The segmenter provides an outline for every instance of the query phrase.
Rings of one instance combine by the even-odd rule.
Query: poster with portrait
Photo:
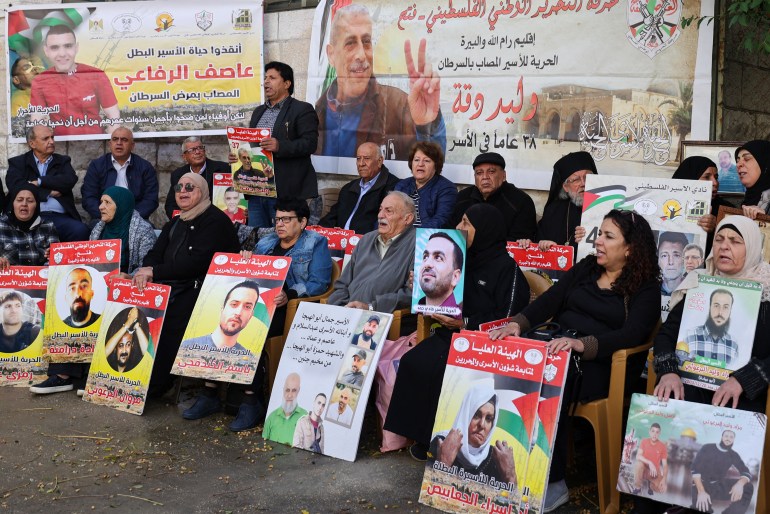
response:
[[[664,504],[674,504],[704,512],[738,512],[755,513],[765,438],[767,419],[766,414],[677,400],[658,401],[656,397],[639,394],[632,394],[617,483],[618,491],[651,499]]]
[[[694,156],[701,156],[709,158],[717,165],[717,169],[719,185],[718,194],[728,196],[737,196],[745,194],[745,188],[739,179],[735,157],[735,150],[743,144],[742,142],[706,141],[696,141],[689,140],[682,141],[681,150],[682,159]]]
[[[83,398],[86,401],[137,415],[143,414],[152,370],[167,307],[171,288],[166,285],[148,283],[141,292],[133,286],[131,280],[116,279],[111,282],[111,291],[102,318],[102,328],[95,347]]]
[[[328,246],[332,258],[341,269],[343,265],[343,261],[350,242],[355,236],[356,240],[351,243],[351,252],[361,237],[355,234],[355,231],[347,229],[322,227],[317,225],[307,226],[306,229],[314,231],[327,238]]]
[[[275,177],[276,172],[272,152],[261,148],[260,142],[271,137],[271,130],[266,128],[248,128],[228,126],[226,130],[231,154],[236,155],[237,161],[231,164],[232,172],[232,183],[236,191],[249,195],[273,198],[277,197]]]
[[[763,286],[758,282],[705,275],[701,273],[698,277],[698,286],[687,292],[676,347],[676,354],[679,361],[680,375],[684,383],[712,390],[716,390],[729,376],[730,372],[740,368],[750,362]]]
[[[118,276],[121,251],[121,239],[54,243],[50,248],[50,260],[45,307],[45,322],[43,326],[43,358],[53,363],[72,362],[90,362],[102,323],[102,319],[108,296],[109,282]]]
[[[232,179],[232,175],[225,173],[215,173],[213,177],[213,198],[212,203],[218,208],[224,212],[233,223],[247,224],[248,212],[248,203],[243,194],[234,189]]]
[[[574,248],[569,245],[554,245],[546,252],[541,251],[537,243],[531,243],[525,248],[520,247],[518,243],[510,240],[507,244],[507,250],[510,256],[514,259],[523,271],[535,271],[549,277],[554,283],[567,271],[571,268],[574,262]]]
[[[416,232],[413,286],[411,312],[429,315],[438,314],[460,319],[462,314],[466,244],[465,237],[461,231],[453,229],[416,228]]]
[[[42,357],[44,314],[48,272],[48,266],[12,266],[0,272],[0,386],[29,386],[45,380],[48,365]]]
[[[186,329],[171,371],[172,374],[233,383],[250,384],[253,380],[276,306],[275,297],[281,292],[292,258],[254,255],[247,261],[238,254],[216,253],[212,260]]]
[[[286,339],[271,394],[262,436],[266,439],[352,462],[356,457],[363,420],[378,361],[392,321],[392,314],[307,302],[301,302]]]
[[[190,135],[223,134],[226,124],[247,124],[253,110],[263,102],[263,3],[228,0],[213,3],[200,0],[189,0],[184,2],[91,2],[44,5],[31,5],[27,2],[9,7],[6,21],[7,75],[7,127],[11,142],[23,142],[26,128],[35,123],[45,123],[53,128],[57,140],[107,139],[116,126],[130,126],[136,138]]]
[[[448,512],[478,513],[515,512],[521,498],[530,450],[537,424],[537,412],[546,362],[546,349],[542,342],[513,338],[491,341],[486,333],[464,331],[453,336],[419,498],[420,503]]]

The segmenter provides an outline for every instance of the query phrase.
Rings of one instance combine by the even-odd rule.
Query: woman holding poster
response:
[[[10,202],[4,215],[0,217],[0,269],[4,269],[10,266],[38,266],[47,264],[50,244],[59,241],[54,225],[49,221],[43,220],[40,216],[40,207],[37,197],[38,187],[29,184],[25,184],[11,192],[9,196]]]

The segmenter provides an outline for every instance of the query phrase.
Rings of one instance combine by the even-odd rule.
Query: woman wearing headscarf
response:
[[[19,265],[32,266],[45,265],[48,260],[50,244],[59,241],[54,225],[48,221],[44,221],[40,215],[40,206],[37,200],[38,187],[30,184],[25,184],[9,192],[9,202],[6,208],[6,212],[0,218],[0,270]]]
[[[736,165],[739,178],[746,190],[742,206],[745,216],[754,219],[757,214],[767,214],[770,210],[770,141],[762,140],[752,140],[737,148],[735,152]]]
[[[155,358],[151,381],[152,396],[156,396],[166,391],[172,384],[170,370],[212,258],[216,252],[238,253],[239,243],[233,224],[223,212],[211,204],[207,181],[197,173],[185,173],[174,187],[176,202],[181,212],[165,225],[156,243],[143,259],[143,266],[135,271],[133,279],[135,286],[142,290],[148,282],[156,282],[171,286],[171,293],[160,343]]]
[[[497,425],[499,409],[497,395],[493,387],[493,381],[489,379],[480,381],[471,386],[465,394],[451,429],[437,433],[430,444],[430,452],[434,459],[442,463],[449,468],[456,466],[468,474],[477,475],[481,473],[493,477],[498,481],[511,484],[515,487],[517,480],[512,448],[504,441],[497,441],[492,445],[493,434]]]
[[[121,251],[120,270],[124,278],[129,278],[132,273],[141,266],[144,258],[156,242],[157,238],[153,227],[134,209],[135,205],[134,197],[130,190],[116,186],[111,186],[105,190],[101,197],[99,208],[101,219],[94,227],[90,236],[90,240],[121,239]]]
[[[431,317],[440,324],[432,335],[404,355],[401,360],[384,428],[416,441],[410,450],[413,457],[419,460],[426,460],[450,345],[453,334],[461,329],[478,330],[479,324],[504,318],[522,309],[529,302],[529,287],[521,271],[506,250],[506,235],[504,224],[489,222],[500,217],[499,209],[487,204],[476,204],[468,209],[456,229],[467,231],[467,245],[464,296],[461,320],[438,314]]]

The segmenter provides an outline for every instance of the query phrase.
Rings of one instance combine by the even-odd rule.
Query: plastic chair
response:
[[[597,471],[598,492],[600,508],[599,512],[605,514],[618,514],[620,507],[620,494],[616,487],[618,473],[620,465],[622,448],[622,430],[626,381],[627,359],[633,355],[649,351],[652,345],[660,324],[659,322],[646,343],[633,348],[618,350],[612,356],[609,397],[582,404],[577,404],[574,415],[586,419],[592,426],[594,431]]]

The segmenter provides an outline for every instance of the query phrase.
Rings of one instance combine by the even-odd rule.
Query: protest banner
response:
[[[29,386],[46,379],[47,363],[43,361],[42,356],[44,313],[48,271],[48,266],[12,266],[0,272],[0,386]]]
[[[212,203],[226,214],[233,223],[247,224],[248,210],[247,202],[242,193],[240,193],[233,188],[232,175],[224,173],[216,173],[213,177],[213,198]]]
[[[701,273],[698,277],[698,287],[687,291],[676,347],[676,354],[679,361],[681,382],[715,391],[729,377],[730,372],[739,369],[748,363],[751,357],[763,286],[758,282],[705,275]]]
[[[202,378],[209,380],[247,384],[253,381],[275,308],[275,297],[281,292],[291,261],[291,257],[277,257],[254,255],[247,261],[238,254],[216,253],[213,257],[170,373],[182,376]]]
[[[518,338],[491,341],[485,333],[464,331],[453,336],[419,499],[421,503],[447,512],[484,513],[498,512],[515,513],[521,496],[521,486],[524,482],[530,450],[537,423],[537,411],[546,360],[546,349],[542,343]]]
[[[286,340],[271,395],[262,436],[266,439],[353,462],[356,456],[365,411],[380,354],[392,321],[392,314],[307,302],[301,302]]]
[[[314,231],[327,238],[328,246],[333,260],[342,269],[344,257],[348,249],[348,242],[356,234],[353,230],[337,228],[329,228],[313,225],[315,226],[307,226],[306,229]],[[351,246],[350,250],[356,246],[358,239]]]
[[[416,228],[414,271],[411,311],[427,315],[440,314],[459,319],[462,315],[466,243],[462,231],[451,229]]]
[[[53,363],[70,362],[90,362],[101,326],[108,295],[108,282],[118,276],[121,251],[121,239],[58,243],[52,243],[50,249],[50,261],[45,308],[45,322],[43,326],[43,358]]]
[[[767,420],[766,414],[671,399],[662,402],[653,396],[634,394],[631,400],[617,484],[618,491],[648,498],[664,504],[673,504],[704,512],[712,512],[714,507],[718,512],[755,513]]]
[[[263,4],[233,0],[213,4],[197,0],[184,2],[96,2],[62,5],[16,5],[8,9],[6,27],[8,54],[8,132],[11,142],[23,142],[26,128],[42,121],[53,127],[57,140],[106,139],[114,128],[123,125],[131,128],[136,137],[223,134],[226,124],[247,125],[254,108],[263,102],[263,39]]]
[[[352,257],[352,254],[358,243],[363,235],[359,234],[356,234],[349,237],[348,244],[345,248],[344,255],[341,268],[342,270],[349,263]]]
[[[313,159],[316,169],[356,175],[355,150],[365,140],[379,145],[391,173],[408,176],[407,158],[413,140],[433,140],[443,148],[446,159],[442,174],[457,184],[473,184],[473,174],[468,164],[481,152],[496,151],[506,159],[509,181],[528,189],[549,189],[554,162],[571,151],[589,150],[598,164],[620,175],[670,177],[680,139],[708,139],[711,99],[713,27],[705,23],[687,30],[678,28],[682,18],[714,15],[714,3],[696,0],[688,2],[662,0],[618,2],[614,0],[578,3],[538,1],[526,2],[473,2],[466,4],[417,0],[406,3],[385,3],[374,0],[336,1],[319,1],[314,21],[308,67],[307,101],[315,104],[320,123],[318,153]],[[350,33],[362,38],[367,50],[351,64],[344,44]],[[588,34],[601,34],[601,59],[585,58],[597,54],[596,41]],[[348,16],[344,23],[333,23],[337,16]],[[690,122],[677,123],[680,115]]]
[[[523,271],[535,271],[548,277],[555,283],[566,271],[570,270],[574,262],[574,248],[569,245],[554,245],[546,252],[541,251],[537,243],[530,243],[528,247],[524,248],[520,247],[516,241],[509,241],[507,244],[507,250],[509,254],[517,263]]]
[[[152,370],[167,307],[171,287],[149,282],[141,292],[133,286],[131,280],[116,279],[111,282],[111,292],[102,317],[102,323],[105,328],[101,330],[95,347],[83,398],[86,401],[138,415],[143,413]]]
[[[234,189],[241,193],[256,196],[277,198],[275,178],[276,171],[272,152],[261,148],[260,142],[271,137],[271,129],[263,128],[244,128],[228,126],[227,131],[228,143],[232,154],[237,157],[237,161],[232,164],[232,181]]]

